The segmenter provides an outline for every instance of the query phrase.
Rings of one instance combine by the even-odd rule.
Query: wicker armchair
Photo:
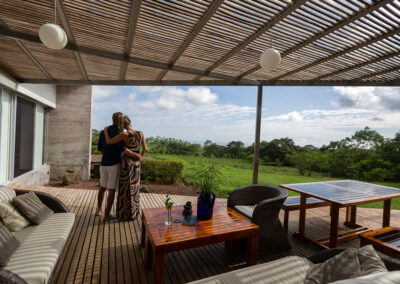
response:
[[[248,217],[254,223],[260,227],[259,234],[259,254],[266,254],[279,252],[291,249],[291,247],[283,228],[279,218],[279,213],[282,205],[288,196],[286,190],[270,185],[251,185],[235,189],[235,190],[230,193],[228,200],[228,206]]]

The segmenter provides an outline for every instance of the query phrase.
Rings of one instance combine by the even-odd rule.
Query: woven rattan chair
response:
[[[244,215],[260,227],[259,232],[259,254],[266,254],[275,253],[291,249],[290,245],[279,218],[279,213],[282,205],[288,196],[286,190],[270,185],[251,185],[235,189],[235,190],[230,193],[228,200],[228,206]]]

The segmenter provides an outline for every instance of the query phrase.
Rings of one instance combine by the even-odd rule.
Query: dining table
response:
[[[299,227],[298,232],[294,234],[294,237],[301,240],[314,243],[318,246],[326,248],[328,247],[333,248],[338,246],[339,242],[355,238],[360,234],[370,230],[370,229],[356,223],[357,211],[357,205],[365,204],[379,201],[383,201],[383,212],[382,227],[386,227],[390,226],[391,207],[391,199],[400,197],[400,189],[392,187],[352,180],[334,180],[332,181],[313,182],[307,183],[285,184],[279,185],[283,188],[296,192],[300,194],[300,204]],[[330,232],[329,236],[325,236],[317,239],[313,239],[306,236],[306,220],[307,198],[311,197],[317,198],[329,202],[330,206]],[[339,212],[342,207],[347,207],[346,214],[345,225],[352,228],[346,232],[339,234]]]

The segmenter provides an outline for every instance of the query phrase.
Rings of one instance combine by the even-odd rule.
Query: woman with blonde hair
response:
[[[117,218],[120,220],[131,220],[135,219],[139,212],[139,193],[141,160],[147,150],[145,139],[143,134],[141,131],[137,131],[132,128],[131,121],[127,115],[124,115],[120,122],[121,127],[125,128],[127,132],[123,132],[111,139],[107,134],[107,128],[105,128],[106,138],[107,144],[113,144],[121,142],[119,141],[124,141],[128,149],[137,154],[136,158],[124,155],[121,162],[119,185],[117,203]]]

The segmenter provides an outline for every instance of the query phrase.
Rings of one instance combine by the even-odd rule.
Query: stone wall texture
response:
[[[67,167],[73,166],[81,180],[90,180],[90,174],[91,135],[92,103],[92,86],[79,86],[61,85],[57,87],[56,109],[50,111],[48,119],[48,134],[47,161],[50,166],[50,179],[56,181],[61,181]]]

